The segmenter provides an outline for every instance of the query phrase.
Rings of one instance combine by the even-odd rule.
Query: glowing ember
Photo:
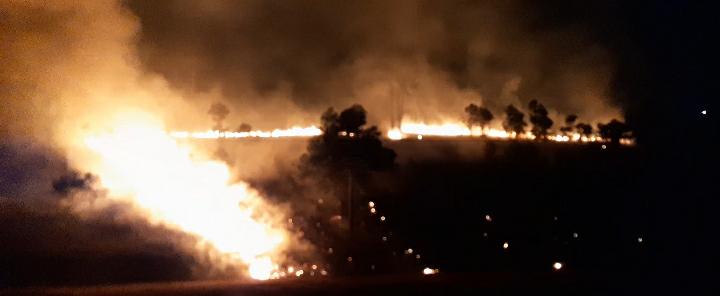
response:
[[[433,275],[439,273],[439,269],[432,269],[428,267],[424,268],[423,271],[422,271],[424,275]]]
[[[388,138],[392,140],[399,140],[404,138],[404,136],[402,132],[398,129],[391,129],[387,134]]]
[[[112,131],[84,136],[84,146],[90,149],[93,159],[90,170],[99,176],[103,187],[107,189],[110,198],[129,202],[137,207],[151,223],[162,224],[198,237],[203,244],[221,253],[218,263],[226,265],[248,266],[249,275],[253,278],[263,280],[270,278],[276,266],[272,258],[289,236],[284,229],[274,228],[268,218],[270,207],[264,204],[260,196],[244,183],[230,183],[230,173],[228,167],[222,162],[194,159],[189,148],[180,146],[175,139],[167,135],[160,123],[144,116],[123,117],[115,126]]]

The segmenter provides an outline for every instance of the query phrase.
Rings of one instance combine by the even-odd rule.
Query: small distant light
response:
[[[558,270],[562,269],[563,265],[561,262],[556,262],[553,264],[553,268],[556,270]]]
[[[368,204],[370,208],[373,208],[375,205],[376,204],[372,201],[369,201]]]
[[[374,214],[376,213],[376,209],[375,208],[371,208],[370,211],[373,215]]]
[[[370,266],[371,271],[372,270],[375,270],[375,265],[374,264]]]
[[[414,253],[413,252],[413,250],[414,249],[411,248],[407,249],[407,253],[410,254]]]
[[[558,217],[557,216],[553,216],[553,220],[556,221],[558,220]]]
[[[383,236],[382,239],[383,241],[387,241],[387,237],[385,236]]]
[[[706,110],[702,110],[701,113],[702,115],[706,115],[707,113],[707,111]]]
[[[509,247],[509,243],[508,242],[504,242],[503,245],[503,249],[508,249]]]
[[[422,135],[418,135],[417,138],[418,140],[422,140],[423,138],[423,136]]]
[[[421,258],[420,254],[417,254],[415,257],[416,259],[420,259]]]
[[[381,216],[380,219],[381,221],[385,221],[386,219],[386,217],[385,216]]]
[[[324,202],[324,200],[322,199],[318,199],[318,203],[321,204],[325,203]]]
[[[293,273],[295,271],[294,267],[291,266],[287,268],[288,273]]]
[[[314,264],[310,267],[314,270],[318,269],[317,268],[317,265]]]
[[[351,132],[352,133],[347,134],[351,137],[354,137],[355,135],[355,134]]]
[[[493,221],[492,220],[492,217],[489,215],[485,215],[485,220],[489,222]]]
[[[483,235],[484,237],[488,237],[488,233],[486,232],[484,232]]]
[[[295,274],[296,276],[297,277],[301,277],[299,276],[303,275],[304,271],[302,270],[298,270],[298,272],[297,270]]]
[[[428,267],[424,268],[423,271],[422,271],[424,275],[431,275],[439,273],[439,270],[437,269],[432,269]]]
[[[328,248],[328,253],[333,253],[334,249],[333,251],[333,248]]]
[[[572,234],[573,238],[578,238],[578,233],[574,233]]]
[[[607,148],[608,147],[604,144],[602,145],[601,146],[601,147],[603,150]]]
[[[321,270],[321,275],[326,276],[328,274],[326,270]]]
[[[350,262],[352,262],[353,259],[350,255],[348,258],[347,256],[347,261]]]
[[[638,243],[642,243],[643,242],[643,238],[642,237],[638,237],[637,239]]]

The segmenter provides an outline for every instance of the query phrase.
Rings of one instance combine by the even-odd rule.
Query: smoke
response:
[[[429,120],[461,117],[467,103],[484,104],[497,114],[510,102],[523,106],[533,98],[545,103],[551,114],[576,113],[585,121],[617,115],[618,110],[606,103],[607,87],[612,75],[612,57],[595,42],[582,25],[545,24],[546,11],[520,1],[493,3],[457,1],[141,1],[9,0],[0,3],[0,143],[5,147],[31,142],[47,149],[47,162],[58,163],[59,167],[28,163],[38,157],[5,154],[0,194],[4,197],[46,197],[54,179],[71,170],[90,171],[95,162],[82,147],[82,135],[109,130],[125,114],[148,114],[167,128],[204,129],[214,124],[206,112],[211,103],[224,102],[231,108],[224,124],[235,127],[244,121],[262,129],[317,122],[318,115],[330,105],[340,109],[360,102],[369,112],[369,123],[388,126],[403,116]],[[284,171],[288,159],[295,159],[300,152],[295,143],[271,149],[261,144],[238,153],[240,177],[265,177],[274,173],[262,169],[275,162]],[[11,165],[15,168],[12,175],[5,169]]]
[[[0,113],[0,155],[3,161],[0,165],[0,197],[25,202],[33,198],[44,208],[56,213],[73,212],[86,224],[126,225],[141,239],[160,238],[175,245],[180,253],[193,258],[192,262],[202,269],[220,260],[219,255],[206,252],[190,237],[175,230],[164,229],[156,230],[159,221],[148,221],[147,213],[115,199],[110,200],[111,193],[99,189],[73,192],[62,202],[57,202],[58,196],[52,192],[54,180],[76,171],[101,174],[102,158],[88,149],[87,136],[116,132],[122,125],[153,124],[146,127],[162,133],[163,129],[209,127],[212,119],[207,115],[207,105],[194,104],[170,88],[163,76],[143,71],[135,48],[141,23],[120,1],[19,1],[11,0],[0,3]],[[37,153],[25,153],[22,145],[40,147]],[[213,272],[193,272],[192,276],[218,275]],[[195,149],[193,157],[209,154],[201,149]],[[34,216],[38,209],[29,207],[27,217]],[[98,245],[106,244],[103,237],[98,237]],[[278,207],[277,219],[285,210]],[[189,264],[186,259],[177,264]],[[62,231],[52,227],[51,232]]]
[[[544,6],[527,1],[370,1],[173,1],[133,1],[127,2],[142,24],[139,45],[142,64],[149,71],[163,75],[174,86],[209,104],[202,94],[213,93],[229,103],[239,119],[260,127],[282,126],[298,122],[315,122],[316,116],[330,105],[340,108],[356,103],[363,104],[369,111],[371,123],[387,125],[402,115],[423,120],[437,120],[444,117],[460,117],[467,103],[482,103],[499,114],[509,102],[523,107],[534,98],[548,106],[551,114],[578,114],[584,121],[596,121],[618,116],[619,110],[609,104],[608,91],[613,71],[613,58],[594,37],[594,23],[582,20],[601,13],[603,4],[593,3],[581,6],[562,4]]]

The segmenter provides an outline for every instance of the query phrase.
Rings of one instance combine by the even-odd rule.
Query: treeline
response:
[[[530,132],[539,140],[546,139],[555,122],[548,115],[548,111],[544,105],[536,100],[531,100],[528,105],[528,115],[531,127]],[[613,118],[610,122],[597,124],[597,133],[603,138],[608,139],[613,143],[619,143],[620,139],[632,137],[631,130],[627,124]],[[524,134],[528,125],[525,119],[526,114],[512,104],[509,104],[504,111],[505,116],[501,124],[504,130],[518,134]],[[474,104],[469,104],[465,109],[467,125],[471,128],[478,127],[485,129],[496,117],[488,108]],[[571,114],[565,117],[564,125],[559,128],[561,134],[566,135],[575,133],[588,137],[595,134],[596,130],[590,124],[578,121],[578,115]]]

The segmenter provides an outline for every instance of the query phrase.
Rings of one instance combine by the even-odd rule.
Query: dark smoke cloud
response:
[[[399,100],[405,114],[429,119],[445,113],[459,118],[466,103],[481,101],[498,112],[509,102],[524,106],[532,99],[537,99],[556,112],[577,114],[590,120],[619,115],[616,109],[608,106],[608,89],[613,69],[612,57],[595,38],[593,22],[606,8],[600,3],[541,5],[526,1],[177,1],[131,1],[127,4],[138,17],[142,25],[139,47],[142,62],[148,70],[161,73],[176,87],[191,92],[217,91],[238,110],[235,115],[253,120],[282,122],[292,111],[307,111],[316,115],[330,104],[340,108],[355,102],[365,104],[374,122],[388,122],[393,115],[391,104],[393,99]],[[315,120],[311,115],[299,118]]]

